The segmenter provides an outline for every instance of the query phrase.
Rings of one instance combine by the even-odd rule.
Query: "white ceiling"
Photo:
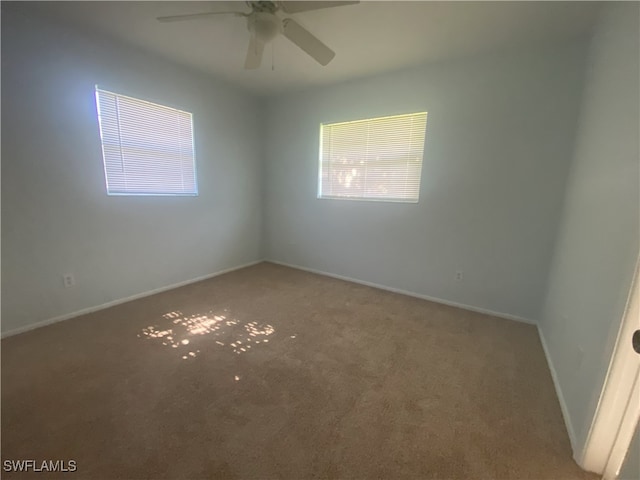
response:
[[[257,70],[244,70],[243,65],[249,38],[245,19],[231,16],[218,16],[184,22],[161,23],[154,19],[158,16],[208,11],[248,10],[244,2],[194,2],[188,1],[162,2],[110,2],[74,1],[70,2],[24,2],[20,8],[33,10],[37,14],[105,35],[157,54],[175,62],[194,68],[263,95],[337,82],[398,69],[409,66],[524,44],[549,43],[588,33],[595,24],[601,2],[482,2],[364,1],[359,4],[290,15],[334,50],[337,57],[327,66],[323,68],[281,35],[273,43],[274,71],[271,64],[272,53],[270,45],[266,47],[262,67]]]

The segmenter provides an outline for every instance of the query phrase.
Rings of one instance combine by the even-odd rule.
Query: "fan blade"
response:
[[[206,12],[190,14],[169,16],[157,17],[157,20],[164,23],[169,22],[188,20],[203,18],[210,16],[219,15],[232,14],[236,16],[246,16],[248,15],[240,12],[230,11],[224,12]]]
[[[301,12],[347,5],[356,4],[361,3],[358,1],[283,1],[281,3],[283,11],[290,14]]]
[[[260,67],[261,62],[263,54],[264,47],[264,43],[256,38],[255,35],[252,35],[250,41],[247,52],[245,63],[245,69],[256,69]]]
[[[322,65],[325,66],[334,58],[335,54],[332,50],[299,24],[292,19],[288,18],[283,20],[283,34],[290,40]]]

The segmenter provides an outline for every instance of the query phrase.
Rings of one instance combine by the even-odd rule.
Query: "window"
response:
[[[96,87],[96,100],[101,138],[107,190],[108,195],[197,195],[197,188],[193,140],[193,126],[191,113],[103,90]]]
[[[419,113],[321,125],[319,188],[318,198],[329,198],[408,202],[418,202],[426,128],[427,112]]]

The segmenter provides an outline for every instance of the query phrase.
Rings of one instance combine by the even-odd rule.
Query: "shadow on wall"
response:
[[[196,357],[201,351],[192,346],[191,340],[197,336],[211,336],[217,346],[229,349],[234,353],[240,355],[269,342],[269,338],[275,331],[274,326],[254,321],[243,323],[231,317],[227,309],[221,314],[216,314],[212,311],[202,314],[185,315],[179,311],[168,312],[162,316],[163,320],[157,324],[143,328],[137,336],[144,339],[159,342],[163,345],[173,350],[185,360]]]

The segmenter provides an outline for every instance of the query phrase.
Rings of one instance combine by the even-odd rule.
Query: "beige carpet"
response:
[[[2,340],[2,459],[76,460],[78,471],[72,474],[3,474],[3,478],[144,478],[305,479],[309,478],[596,479],[575,466],[545,358],[534,327],[265,263],[229,274]]]

